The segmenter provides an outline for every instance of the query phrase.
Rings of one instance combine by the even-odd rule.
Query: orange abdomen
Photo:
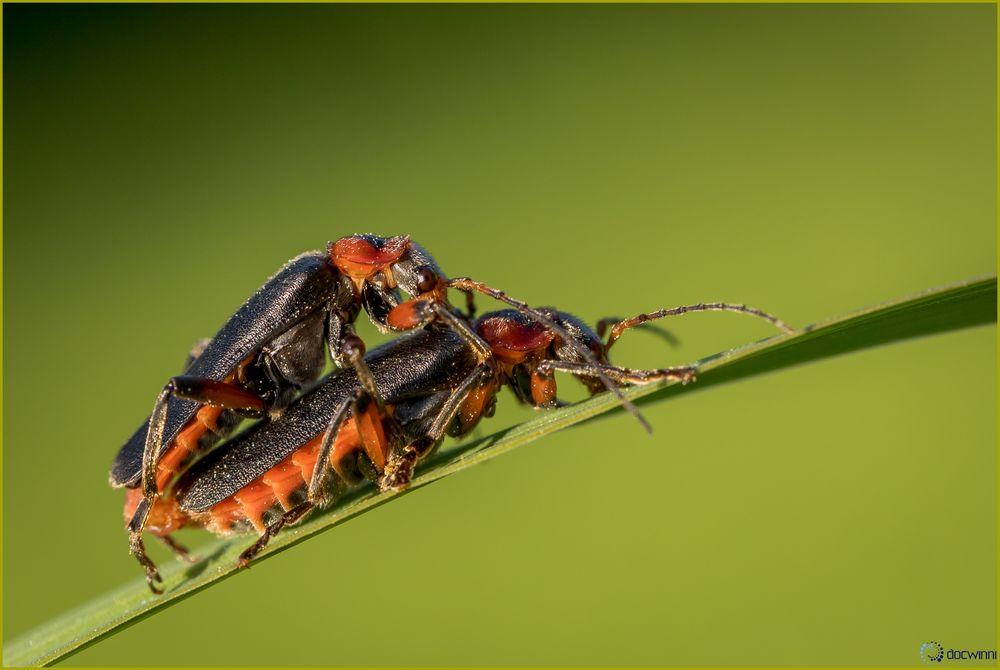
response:
[[[240,490],[204,511],[193,515],[196,522],[215,534],[226,534],[254,530],[261,533],[285,512],[289,511],[306,500],[308,485],[312,478],[323,435],[318,435],[280,461]],[[364,449],[355,422],[352,417],[341,425],[331,450],[329,467],[333,472],[331,476],[347,479],[341,468],[345,458]]]

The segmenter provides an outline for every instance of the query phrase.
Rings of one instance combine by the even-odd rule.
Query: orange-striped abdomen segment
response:
[[[152,504],[146,521],[145,530],[159,536],[166,536],[191,523],[191,519],[179,506],[176,499],[172,496],[157,498]],[[141,488],[127,489],[124,510],[124,518],[126,527],[132,518],[139,503],[143,498]]]
[[[159,461],[157,468],[156,482],[158,491],[163,491],[176,475],[180,474],[197,451],[202,437],[210,431],[216,431],[218,418],[224,410],[220,407],[206,405],[200,408],[193,419],[178,433],[174,441],[167,449]]]
[[[225,534],[253,529],[260,533],[271,523],[306,499],[308,484],[312,478],[323,435],[318,435],[280,461],[260,476],[234,494],[214,505],[204,512],[193,515],[197,521],[216,534]],[[364,450],[355,420],[351,417],[341,425],[331,449],[329,468],[334,471],[331,475],[349,481],[350,475],[345,464],[347,459]]]

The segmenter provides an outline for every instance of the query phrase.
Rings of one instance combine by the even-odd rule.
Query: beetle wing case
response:
[[[333,372],[318,386],[295,402],[276,420],[256,424],[198,462],[185,474],[177,495],[181,507],[188,512],[201,512],[237,492],[293,452],[325,431],[336,407],[351,398],[358,386],[357,375],[352,369]],[[388,405],[397,406],[397,414],[406,432],[419,432],[421,425],[432,419],[450,395],[450,391],[477,366],[477,358],[463,338],[447,327],[433,327],[398,338],[372,350],[366,358],[375,379],[376,385]]]
[[[336,273],[323,252],[308,252],[290,260],[237,310],[184,373],[221,382],[262,345],[328,302],[336,289]],[[140,482],[142,459],[149,422],[149,418],[122,447],[114,460],[109,479],[113,487],[134,487]],[[202,405],[195,401],[171,397],[168,406],[161,454]],[[209,439],[218,439],[211,433]]]

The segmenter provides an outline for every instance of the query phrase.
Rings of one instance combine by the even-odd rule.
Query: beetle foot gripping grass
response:
[[[509,386],[519,400],[540,409],[557,406],[555,371],[565,372],[580,380],[592,394],[612,387],[669,379],[688,384],[697,375],[693,366],[635,370],[612,365],[607,351],[622,332],[643,322],[685,312],[718,309],[748,313],[782,325],[774,318],[746,307],[717,303],[664,310],[617,322],[606,341],[576,317],[552,308],[533,309],[522,307],[488,313],[474,320],[445,311],[432,324],[373,349],[364,359],[377,394],[370,393],[354,367],[337,370],[285,408],[280,416],[255,424],[171,478],[145,510],[145,526],[131,537],[148,531],[176,548],[170,534],[183,527],[201,527],[217,534],[255,532],[260,536],[239,558],[244,566],[284,527],[339,498],[347,489],[368,480],[383,490],[406,488],[417,464],[438,446],[445,435],[464,436],[484,417],[492,416],[500,387]],[[127,494],[126,520],[135,519],[136,510],[147,501],[139,487]],[[145,552],[136,553],[155,592],[159,574]]]

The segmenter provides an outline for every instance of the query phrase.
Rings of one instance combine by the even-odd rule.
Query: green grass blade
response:
[[[641,404],[662,401],[666,396],[703,390],[717,385],[840,354],[911,338],[997,322],[997,280],[993,276],[965,281],[868,308],[811,326],[793,335],[781,335],[704,359],[699,364],[699,381],[686,386],[665,383],[629,388],[624,394]],[[14,666],[39,665],[57,662],[235,573],[236,556],[249,544],[246,537],[217,541],[198,551],[205,558],[194,566],[165,565],[162,570],[166,593],[158,598],[150,594],[143,579],[136,579],[76,609],[63,614],[5,646],[4,664]],[[611,394],[602,394],[571,407],[544,413],[525,423],[441,453],[422,466],[411,490],[499,455],[555,431],[621,408]],[[370,488],[356,490],[338,504],[279,534],[256,560],[265,560],[314,535],[405,493],[378,494]]]

